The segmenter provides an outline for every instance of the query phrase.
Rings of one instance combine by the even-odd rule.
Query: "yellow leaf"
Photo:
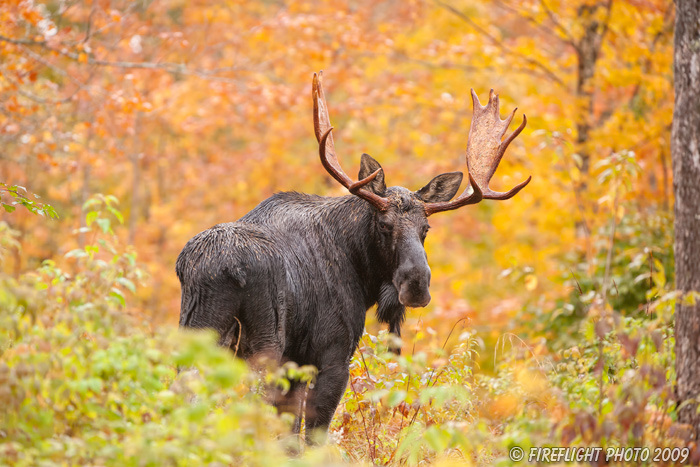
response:
[[[524,280],[525,282],[525,286],[528,291],[532,291],[536,288],[538,284],[538,280],[536,276],[532,274],[528,274],[525,278]]]

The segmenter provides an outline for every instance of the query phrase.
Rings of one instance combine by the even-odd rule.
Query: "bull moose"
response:
[[[180,254],[175,267],[182,287],[180,327],[211,328],[218,332],[220,345],[228,347],[253,364],[264,359],[279,363],[293,361],[300,365],[314,365],[319,372],[306,400],[306,430],[327,429],[347,385],[350,361],[362,335],[367,310],[375,305],[378,321],[388,324],[390,332],[399,336],[407,307],[425,307],[431,300],[429,289],[431,274],[423,244],[430,227],[428,217],[439,212],[457,209],[486,199],[505,200],[514,196],[530,182],[531,177],[508,192],[493,192],[488,185],[508,145],[524,130],[527,120],[502,141],[516,110],[504,120],[500,120],[498,96],[491,90],[487,105],[483,107],[472,89],[473,113],[466,154],[469,184],[457,199],[453,199],[464,177],[460,171],[440,174],[417,192],[399,186],[386,188],[384,173],[379,163],[367,154],[362,154],[358,181],[354,181],[342,170],[335,152],[321,74],[314,74],[312,90],[314,126],[321,162],[330,175],[352,193],[341,197],[325,197],[294,192],[275,193],[236,222],[218,224],[190,239]],[[291,390],[272,401],[279,410],[292,412],[296,417],[295,431],[299,430],[302,413],[300,401],[306,385],[292,382]]]

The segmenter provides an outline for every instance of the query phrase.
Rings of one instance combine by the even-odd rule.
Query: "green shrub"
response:
[[[97,196],[86,203],[86,226],[80,232],[93,239],[86,247],[69,252],[61,264],[46,260],[41,267],[18,278],[0,277],[0,465],[24,466],[83,465],[126,466],[252,466],[361,464],[386,465],[460,464],[509,465],[508,450],[512,447],[577,446],[683,446],[684,427],[675,423],[673,356],[673,311],[677,297],[659,267],[644,295],[648,314],[620,312],[594,288],[591,298],[581,299],[586,308],[561,344],[576,343],[550,354],[544,344],[535,349],[513,333],[502,334],[491,359],[478,335],[462,319],[456,345],[446,349],[452,331],[440,348],[433,330],[419,326],[404,331],[414,350],[398,357],[388,350],[396,345],[391,334],[364,335],[351,363],[349,385],[331,427],[328,446],[305,450],[291,433],[292,417],[278,415],[264,399],[265,388],[274,385],[287,390],[289,378],[313,383],[315,369],[288,364],[263,376],[216,345],[211,332],[181,332],[173,326],[150,326],[137,318],[148,314],[128,307],[128,298],[145,278],[133,251],[121,248],[111,225],[122,220],[114,197]],[[0,247],[15,248],[14,233],[0,224]],[[493,360],[494,374],[489,375],[478,366],[484,359]]]
[[[0,402],[3,408],[0,423],[0,464],[22,466],[83,465],[148,466],[179,465],[277,465],[284,445],[276,439],[288,432],[289,422],[279,418],[253,389],[259,377],[225,351],[217,347],[212,333],[183,333],[169,327],[150,330],[128,314],[124,299],[143,276],[132,252],[121,252],[111,230],[109,212],[120,218],[114,198],[97,197],[88,204],[88,228],[96,236],[96,242],[66,255],[75,259],[75,274],[67,273],[51,261],[16,280],[5,276],[0,281]],[[198,370],[177,374],[176,367],[191,367]]]

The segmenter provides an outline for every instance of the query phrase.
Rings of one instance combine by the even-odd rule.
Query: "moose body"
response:
[[[314,76],[314,123],[322,162],[331,175],[349,189],[353,195],[338,197],[323,197],[298,193],[280,193],[273,195],[236,222],[217,225],[196,235],[186,244],[177,261],[176,270],[182,286],[180,326],[194,328],[211,328],[218,332],[220,345],[227,347],[254,364],[264,361],[281,362],[290,361],[318,368],[318,375],[306,402],[306,426],[309,431],[316,428],[327,429],[347,385],[349,363],[362,334],[367,310],[376,304],[378,321],[389,324],[390,331],[399,336],[406,307],[425,307],[429,301],[430,270],[423,244],[429,228],[427,217],[432,214],[488,199],[507,199],[524,187],[529,179],[506,194],[488,190],[488,183],[506,146],[523,128],[525,123],[504,142],[500,141],[512,117],[502,122],[498,116],[498,101],[479,108],[489,125],[475,126],[478,98],[470,138],[470,145],[486,137],[486,162],[468,153],[470,184],[458,198],[451,201],[459,188],[463,176],[459,171],[439,175],[416,193],[401,187],[386,188],[382,167],[366,153],[362,157],[359,182],[353,182],[342,170],[335,156],[326,105],[320,80]],[[305,387],[293,382],[290,391],[285,395],[277,394],[273,402],[280,410],[293,412],[300,421],[300,397]],[[493,114],[500,126],[493,124]]]
[[[307,428],[329,425],[347,383],[349,362],[362,335],[367,310],[377,303],[378,321],[389,324],[390,331],[398,335],[405,315],[394,280],[393,255],[387,255],[396,242],[405,253],[401,261],[408,277],[408,287],[416,289],[411,296],[420,305],[429,299],[428,289],[430,272],[422,245],[425,229],[412,228],[416,219],[425,219],[423,204],[415,195],[400,187],[394,187],[387,190],[397,207],[396,213],[404,222],[401,240],[393,238],[394,232],[380,233],[380,216],[372,206],[355,196],[325,197],[295,193],[279,193],[266,200],[237,222],[216,225],[194,237],[184,248],[177,262],[177,270],[183,289],[180,325],[184,327],[216,329],[220,336],[219,344],[236,350],[238,355],[249,360],[293,361],[301,365],[313,365],[319,369],[314,391],[307,402]],[[299,394],[293,388],[286,397],[276,401],[277,405],[292,412],[297,405]]]

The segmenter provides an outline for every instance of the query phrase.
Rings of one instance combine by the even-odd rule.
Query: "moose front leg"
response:
[[[306,406],[306,438],[307,444],[315,444],[323,442],[333,417],[347,386],[349,375],[349,371],[347,362],[342,362],[331,366],[323,367],[319,372],[313,388],[309,391]]]

